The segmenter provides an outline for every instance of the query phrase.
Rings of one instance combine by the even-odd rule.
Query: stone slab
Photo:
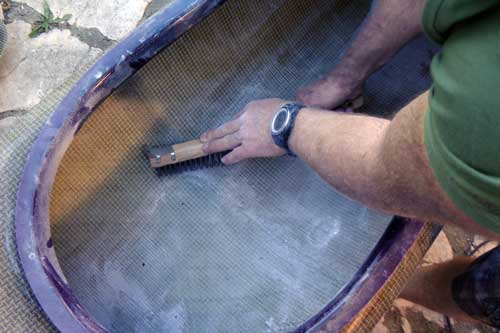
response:
[[[101,50],[90,47],[72,35],[69,30],[61,30],[55,29],[36,38],[29,38],[28,35],[32,27],[27,23],[20,21],[16,21],[6,26],[9,34],[8,48],[0,63],[0,108],[0,112],[16,110],[26,110],[39,103],[46,94],[61,84],[74,72],[86,64],[93,61],[102,54]]]
[[[106,1],[84,0],[48,0],[49,5],[56,16],[62,16],[70,13],[72,17],[69,21],[70,24],[82,27],[91,28],[96,28],[109,38],[114,40],[118,40],[124,37],[133,30],[140,21],[148,4],[152,1],[150,0],[120,0]],[[43,12],[43,0],[26,0],[22,1],[39,12]]]

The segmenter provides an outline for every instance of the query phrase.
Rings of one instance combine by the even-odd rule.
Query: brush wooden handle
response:
[[[193,159],[208,155],[203,152],[202,148],[203,144],[200,140],[193,140],[187,142],[176,144],[172,146],[176,157],[176,161],[179,162]]]
[[[202,149],[203,143],[199,140],[192,140],[185,142],[181,143],[170,146],[162,146],[154,147],[148,150],[148,157],[152,168],[157,168],[168,165],[205,156],[209,154],[204,153]]]

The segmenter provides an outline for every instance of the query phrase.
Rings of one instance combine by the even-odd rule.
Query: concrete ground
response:
[[[94,61],[117,42],[129,33],[143,20],[171,0],[115,0],[109,1],[87,0],[49,0],[48,3],[56,16],[73,15],[68,23],[60,27],[33,39],[28,37],[32,26],[42,11],[42,0],[25,0],[21,2],[3,0],[9,9],[5,11],[7,28],[9,35],[8,50],[0,62],[0,131],[12,126],[16,121],[28,113],[52,90],[56,88],[73,73],[83,66]],[[492,333],[498,331],[485,326],[465,324],[402,300],[396,300],[392,308],[379,323],[375,329],[375,333],[398,332],[457,332]],[[457,255],[478,255],[494,247],[495,243],[489,242],[478,236],[470,235],[452,228],[444,228],[424,260],[424,265],[446,261]]]

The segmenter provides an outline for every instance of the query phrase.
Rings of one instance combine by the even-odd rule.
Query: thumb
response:
[[[244,146],[239,146],[226,155],[222,158],[222,163],[226,165],[229,165],[237,163],[249,157],[249,155]]]

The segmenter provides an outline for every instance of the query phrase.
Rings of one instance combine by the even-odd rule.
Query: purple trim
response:
[[[41,306],[60,331],[73,333],[106,332],[105,328],[99,325],[79,303],[65,280],[52,245],[48,213],[49,196],[58,166],[67,148],[75,135],[100,102],[110,95],[112,91],[164,48],[219,7],[226,0],[175,0],[170,6],[152,17],[99,60],[78,82],[58,106],[41,131],[28,156],[18,191],[16,210],[16,235],[18,251],[24,272],[33,292]],[[410,222],[396,217],[363,266],[350,283],[343,288],[339,295],[317,315],[295,331],[302,332],[323,323],[334,316],[329,323],[338,330],[351,320],[384,283],[410,248],[422,226],[420,222]]]
[[[91,318],[72,293],[59,266],[55,253],[50,241],[50,228],[48,216],[49,196],[57,168],[64,153],[78,130],[99,103],[123,82],[159,52],[215,10],[224,0],[176,0],[167,7],[150,18],[123,41],[106,54],[83,76],[58,106],[45,125],[34,143],[26,161],[17,196],[16,213],[16,233],[17,247],[24,273],[39,303],[53,323],[63,332],[79,333],[103,332],[107,330]]]

